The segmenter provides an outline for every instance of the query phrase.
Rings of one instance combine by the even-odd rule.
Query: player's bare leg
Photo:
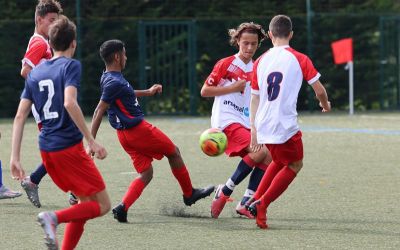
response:
[[[213,186],[209,186],[201,189],[193,188],[190,177],[189,173],[182,158],[178,147],[176,147],[174,153],[165,157],[167,157],[173,174],[177,180],[182,190],[183,194],[183,198],[185,205],[190,206],[194,204],[199,200],[204,198],[210,195],[214,191],[215,187]]]

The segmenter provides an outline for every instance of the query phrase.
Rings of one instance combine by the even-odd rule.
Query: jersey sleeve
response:
[[[300,62],[301,67],[304,79],[311,85],[317,81],[320,77],[320,73],[316,70],[310,58],[306,56],[304,56]]]
[[[33,68],[39,63],[42,58],[44,58],[47,50],[47,44],[43,40],[39,38],[34,38],[29,45],[28,49],[26,52],[22,61],[23,64],[27,64]]]
[[[253,69],[251,81],[251,93],[257,95],[259,95],[258,75],[257,72],[257,71],[259,63],[261,57],[257,59],[253,65]]]
[[[27,83],[28,80],[25,81],[25,86],[22,93],[20,97],[20,99],[27,99],[32,101],[32,94],[29,88],[29,85]]]
[[[65,70],[65,87],[69,86],[73,86],[79,89],[81,77],[81,64],[79,61],[75,60],[71,60],[70,63],[67,64]]]
[[[122,89],[123,88],[120,88],[118,83],[114,81],[109,81],[102,89],[101,100],[109,104],[113,103],[114,101],[120,97],[120,93]]]
[[[226,75],[227,70],[227,66],[228,66],[224,59],[223,59],[219,61],[218,61],[214,67],[211,73],[207,78],[204,84],[205,84],[209,86],[217,86],[222,78]]]

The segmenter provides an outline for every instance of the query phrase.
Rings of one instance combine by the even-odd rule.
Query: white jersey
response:
[[[259,144],[283,144],[299,131],[299,127],[297,121],[297,103],[298,95],[303,79],[304,79],[311,85],[319,79],[320,75],[314,67],[310,59],[305,55],[296,51],[287,45],[272,48],[263,54],[254,64],[254,72],[252,80],[252,94],[259,95],[260,99],[259,106],[255,118],[255,125],[257,132],[257,139]]]
[[[231,124],[238,123],[247,128],[250,128],[249,111],[251,92],[250,82],[252,77],[253,63],[252,61],[246,64],[237,55],[235,55],[219,60],[205,82],[206,85],[219,87],[232,85],[234,83],[239,80],[247,80],[245,88],[243,92],[236,92],[214,97],[214,101],[212,109],[211,124],[212,128],[218,128],[222,130]]]

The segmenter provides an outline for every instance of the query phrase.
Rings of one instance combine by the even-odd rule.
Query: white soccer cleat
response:
[[[0,188],[0,199],[9,199],[18,197],[22,195],[22,193],[17,191],[14,191],[3,185]]]
[[[58,224],[57,219],[57,218],[54,212],[41,212],[40,214],[39,212],[37,219],[39,223],[43,229],[45,233],[45,235],[44,239],[45,239],[48,250],[57,250],[59,249],[58,245],[58,241],[56,235],[56,229]]]
[[[32,182],[31,181],[29,176],[27,176],[21,181],[21,185],[23,189],[24,189],[26,193],[28,198],[34,206],[40,208],[41,206],[38,193],[38,185]]]

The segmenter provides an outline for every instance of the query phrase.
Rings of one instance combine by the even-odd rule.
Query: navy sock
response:
[[[2,180],[2,168],[1,159],[0,161],[0,187],[3,185]]]
[[[232,182],[229,188],[226,184],[222,189],[222,193],[223,191],[224,195],[229,196],[232,194],[234,187],[243,181],[250,173],[253,169],[253,168],[246,164],[244,160],[241,160],[237,167],[237,168],[228,182],[232,181],[233,183]]]
[[[253,190],[254,192],[256,191],[263,176],[265,172],[265,171],[257,167],[255,167],[251,174],[248,186],[248,189]]]
[[[37,185],[39,184],[41,180],[47,173],[47,172],[43,164],[44,163],[41,163],[34,172],[32,172],[30,176],[31,182]]]

